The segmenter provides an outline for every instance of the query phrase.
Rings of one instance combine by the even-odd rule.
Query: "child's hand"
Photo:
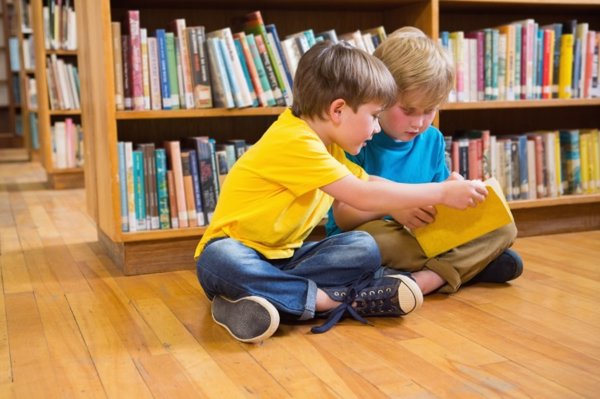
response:
[[[446,181],[464,180],[464,177],[457,172],[455,171],[453,171],[447,179]]]
[[[394,220],[410,229],[415,229],[431,223],[435,220],[436,210],[433,206],[429,206],[425,207],[406,209],[395,211],[390,214],[394,219]]]
[[[443,183],[446,187],[446,192],[443,198],[443,204],[453,208],[462,209],[469,207],[474,207],[479,203],[483,201],[488,194],[487,190],[483,182],[479,180],[453,180],[451,181],[447,181]]]

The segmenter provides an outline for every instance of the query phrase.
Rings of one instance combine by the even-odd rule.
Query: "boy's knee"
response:
[[[351,249],[348,255],[356,259],[361,259],[363,264],[374,265],[377,269],[381,264],[381,256],[379,248],[376,241],[369,233],[362,231],[353,231],[348,233],[352,238],[352,242],[350,246]]]

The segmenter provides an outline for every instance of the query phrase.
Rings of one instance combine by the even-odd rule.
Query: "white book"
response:
[[[248,87],[237,51],[233,40],[233,36],[230,28],[227,27],[222,29],[216,30],[208,33],[206,37],[220,37],[224,42],[227,54],[231,63],[233,75],[238,85],[240,93],[240,103],[235,105],[242,107],[252,106],[253,104],[252,98]]]
[[[176,40],[179,45],[179,52],[180,62],[182,70],[182,74],[181,78],[183,90],[181,92],[183,95],[183,100],[182,104],[186,109],[190,109],[194,108],[194,103],[192,78],[190,67],[190,57],[188,49],[186,33],[185,35],[186,21],[182,18],[178,18],[172,22],[176,32]]]
[[[148,51],[148,45],[147,28],[141,28],[140,31],[141,55],[142,59],[142,77],[143,93],[144,109],[149,110],[151,109],[150,98],[149,66]]]
[[[54,138],[55,147],[54,154],[54,166],[59,169],[67,167],[67,145],[66,126],[65,122],[59,121],[55,122],[52,130]]]
[[[149,77],[150,91],[150,104],[152,110],[161,110],[162,108],[161,102],[160,81],[159,63],[157,41],[155,37],[150,37],[147,39],[148,51]]]
[[[275,43],[274,38],[272,33],[268,33],[267,38],[269,46],[273,49],[273,53],[276,63],[276,67],[279,69],[285,89],[285,96],[284,98],[287,106],[291,106],[293,101],[292,93],[292,89],[288,80],[285,72],[285,68],[281,59],[281,57]]]
[[[135,193],[133,175],[133,146],[132,142],[125,142],[125,164],[127,187],[127,203],[129,222],[129,231],[133,232],[137,231],[137,221],[135,209]]]

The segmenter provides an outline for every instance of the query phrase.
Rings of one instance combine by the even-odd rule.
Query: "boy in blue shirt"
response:
[[[391,34],[375,51],[375,56],[382,60],[394,77],[398,87],[398,99],[395,105],[385,110],[380,116],[381,131],[356,155],[348,154],[348,158],[364,168],[369,174],[404,183],[438,182],[463,179],[457,172],[449,173],[445,159],[445,145],[443,136],[440,131],[431,125],[439,105],[445,102],[452,88],[454,80],[454,68],[451,60],[444,49],[416,28],[404,27]],[[414,229],[432,222],[435,217],[435,209],[431,206],[400,210],[392,213],[360,211],[337,201],[329,214],[326,232],[330,235],[343,231],[357,230],[369,232],[376,240],[381,252],[383,265],[406,272],[410,272],[425,295],[435,291],[454,293],[465,283],[482,282],[502,283],[518,277],[522,271],[522,261],[517,253],[509,249],[516,237],[516,226],[512,223],[438,256],[428,259],[411,233],[405,228]]]

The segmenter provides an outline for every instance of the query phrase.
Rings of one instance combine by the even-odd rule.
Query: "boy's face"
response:
[[[355,113],[348,105],[343,111],[344,116],[340,127],[334,141],[347,152],[354,155],[358,154],[362,148],[366,145],[366,141],[370,140],[374,134],[379,132],[381,128],[379,124],[379,117],[383,108],[381,104],[373,103],[368,103],[360,106]]]
[[[382,112],[380,119],[381,127],[388,135],[397,140],[404,141],[408,141],[412,140],[428,128],[435,117],[438,108],[428,109],[414,104],[418,104],[417,100],[412,102],[410,96],[401,96],[398,102],[388,109]]]

